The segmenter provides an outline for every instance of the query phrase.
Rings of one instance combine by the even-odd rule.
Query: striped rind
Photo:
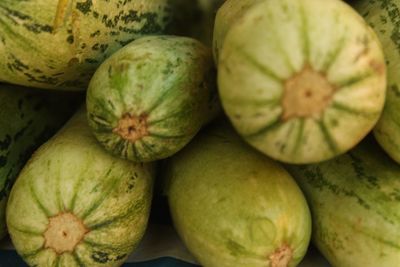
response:
[[[160,34],[164,32],[172,17],[170,3],[166,0],[143,0],[125,1],[117,0],[105,1],[83,0],[76,1],[68,0],[37,0],[33,1],[1,1],[0,6],[0,27],[2,34],[0,41],[0,81],[17,84],[42,88],[76,90],[85,90],[90,78],[100,63],[120,48],[140,36],[152,34]]]
[[[399,29],[399,18],[397,14],[400,12],[400,2],[391,0],[383,2],[373,1],[368,0],[366,1],[356,1],[353,3],[354,7],[365,19],[369,25],[373,28],[384,45],[384,50],[388,72],[387,79],[388,79],[386,103],[381,117],[374,129],[374,134],[378,142],[384,149],[395,161],[400,162],[400,117],[399,113],[400,97],[400,92],[399,88],[400,84],[399,72],[400,62],[400,50],[398,33]]]
[[[93,77],[90,83],[87,95],[87,104],[89,124],[100,143],[110,152],[123,158],[138,162],[148,162],[168,157],[175,153],[190,141],[203,125],[215,117],[219,110],[211,52],[199,42],[191,38],[172,36],[154,36],[140,38],[117,52],[102,64]],[[147,134],[133,142],[125,139],[113,131],[117,126],[120,119],[126,114],[137,117],[144,116]]]
[[[311,232],[310,216],[307,204],[301,192],[288,173],[278,164],[259,153],[241,141],[240,137],[235,134],[233,129],[225,122],[218,121],[212,126],[198,135],[189,145],[175,155],[167,162],[165,176],[167,186],[166,190],[175,227],[188,248],[202,266],[216,266],[220,267],[237,266],[247,266],[251,267],[272,266],[269,256],[283,245],[288,245],[293,251],[293,257],[287,266],[294,267],[300,262],[307,249]]]
[[[357,144],[375,126],[384,106],[386,79],[385,62],[380,42],[375,34],[355,11],[341,1],[331,0],[322,2],[317,0],[281,1],[277,4],[270,1],[254,1],[253,6],[245,11],[241,18],[230,26],[226,31],[218,63],[218,84],[223,107],[238,132],[253,146],[272,158],[291,163],[309,163],[322,161],[346,152]],[[283,117],[282,99],[286,81],[305,68],[310,68],[319,73],[332,85],[334,92],[331,102],[319,116],[295,117],[285,121]],[[302,134],[297,134],[292,125],[299,125],[302,120]]]
[[[142,237],[146,227],[150,209],[154,171],[154,164],[137,164],[116,158],[104,151],[92,135],[87,124],[85,109],[81,109],[75,116],[58,134],[39,149],[24,168],[12,190],[8,204],[7,215],[7,223],[12,241],[17,251],[29,265],[54,266],[57,262],[58,266],[120,266],[136,246]],[[89,231],[73,252],[66,252],[60,255],[50,248],[45,248],[43,235],[47,228],[50,218],[58,214],[67,212],[72,213],[83,222]]]
[[[400,184],[398,178],[400,174],[400,168],[398,164],[389,158],[373,139],[369,137],[354,149],[346,154],[323,163],[300,166],[289,166],[290,173],[293,175],[305,194],[311,209],[313,221],[313,240],[319,249],[333,266],[354,267],[396,266],[400,260],[399,234],[398,229],[400,225]]]

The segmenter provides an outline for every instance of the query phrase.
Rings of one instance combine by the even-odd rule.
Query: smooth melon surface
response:
[[[215,125],[199,134],[190,144],[168,161],[166,175],[167,193],[174,224],[181,237],[191,252],[204,267],[228,267],[235,266],[258,267],[294,267],[300,262],[307,250],[311,232],[310,216],[308,206],[302,193],[290,175],[277,163],[248,146],[235,134],[233,129],[223,122],[222,125]]]

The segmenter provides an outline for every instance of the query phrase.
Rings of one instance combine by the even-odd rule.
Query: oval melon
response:
[[[91,80],[87,94],[87,106],[89,123],[97,139],[108,151],[123,158],[138,162],[148,162],[168,157],[175,153],[190,141],[203,125],[212,119],[217,114],[219,105],[215,83],[215,74],[211,51],[199,42],[191,38],[172,36],[153,36],[140,38],[118,51],[101,65]]]
[[[92,135],[86,121],[86,111],[82,108],[60,132],[38,150],[23,169],[12,189],[7,207],[7,224],[12,241],[17,251],[30,266],[51,267],[56,266],[75,267],[120,266],[137,245],[145,231],[150,210],[154,170],[154,164],[137,164],[114,157],[103,150]]]
[[[81,95],[58,92],[44,92],[38,90],[34,91],[30,88],[26,88],[4,84],[0,84],[0,172],[0,239],[6,235],[6,227],[5,216],[7,200],[12,186],[18,174],[35,149],[50,138],[69,118],[74,112],[78,102],[81,100]]]
[[[399,244],[400,236],[400,166],[385,154],[372,138],[364,141],[358,146],[346,154],[332,160],[317,164],[301,166],[290,166],[289,170],[303,190],[310,206],[313,222],[313,235],[312,239],[322,253],[334,267],[391,267],[398,266],[400,261],[400,248]]]
[[[235,134],[232,128],[223,125],[213,127],[202,132],[187,146],[175,155],[167,162],[166,181],[167,186],[166,190],[175,227],[188,248],[201,264],[206,267],[230,267],[235,266],[258,267],[295,267],[305,255],[309,242],[311,229],[309,209],[302,193],[290,175],[277,163],[248,146]]]

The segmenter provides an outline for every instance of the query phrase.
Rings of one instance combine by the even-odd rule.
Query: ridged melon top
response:
[[[30,266],[63,266],[67,267],[80,266],[120,266],[136,246],[144,233],[149,215],[154,171],[154,164],[137,164],[114,157],[102,149],[92,135],[86,121],[86,111],[82,108],[75,117],[54,137],[37,151],[21,172],[11,192],[7,207],[7,227],[16,250]]]
[[[124,158],[139,162],[152,161],[168,157],[175,153],[188,143],[204,124],[213,119],[219,110],[219,105],[215,83],[215,73],[211,51],[197,40],[191,38],[174,36],[152,36],[138,39],[118,51],[100,66],[91,80],[87,95],[87,104],[89,123],[96,137],[105,148],[112,153]]]
[[[228,34],[216,43],[222,43],[218,64],[218,83],[223,107],[237,130],[250,144],[273,158],[292,163],[308,163],[322,161],[343,153],[353,147],[373,128],[381,113],[385,101],[386,71],[385,62],[380,42],[372,30],[358,14],[342,1],[336,0],[301,0],[297,1],[289,0],[276,1],[264,0],[251,6],[225,30]],[[215,26],[225,28],[225,24]]]

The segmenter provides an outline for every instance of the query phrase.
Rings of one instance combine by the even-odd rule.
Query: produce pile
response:
[[[18,253],[30,267],[121,266],[138,246],[147,228],[155,186],[160,187],[167,198],[174,227],[188,249],[203,267],[294,267],[300,263],[312,241],[333,267],[400,267],[400,25],[400,0],[356,0],[347,2],[340,0],[77,0],[36,0],[26,1],[2,0],[0,8],[0,239],[9,235]]]

